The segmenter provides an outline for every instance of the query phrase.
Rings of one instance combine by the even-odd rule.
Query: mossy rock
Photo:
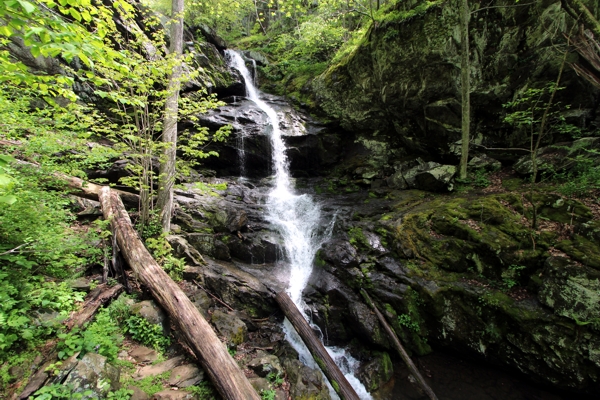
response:
[[[571,240],[564,240],[556,244],[556,248],[564,252],[571,257],[587,266],[600,270],[600,247],[598,243],[580,235],[574,235]]]

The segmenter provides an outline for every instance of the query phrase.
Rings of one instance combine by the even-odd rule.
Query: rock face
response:
[[[217,151],[220,156],[202,160],[203,165],[217,171],[220,176],[240,175],[253,178],[268,176],[271,172],[272,163],[271,158],[270,127],[267,116],[251,101],[244,98],[244,92],[239,97],[233,96],[225,98],[227,105],[199,117],[199,124],[214,130],[228,124],[232,125],[233,133],[225,143],[213,143],[206,149]],[[292,174],[303,176],[320,175],[332,168],[341,158],[341,141],[338,133],[308,116],[295,111],[289,104],[273,96],[263,95],[264,99],[278,114],[283,139],[288,149],[286,153]]]
[[[450,146],[460,139],[461,124],[460,93],[460,38],[458,26],[460,8],[456,2],[437,1],[419,5],[421,12],[408,11],[416,2],[401,2],[376,24],[372,25],[356,49],[314,81],[313,87],[317,103],[332,118],[340,121],[343,128],[380,145],[391,144],[400,156],[408,154],[428,154],[436,159],[458,161]],[[470,25],[472,95],[471,130],[475,143],[491,147],[518,147],[527,140],[524,134],[520,135],[502,121],[505,110],[501,107],[526,88],[542,86],[556,79],[563,54],[552,51],[553,41],[548,35],[548,27],[566,32],[568,23],[559,1],[540,1],[517,7],[493,7],[476,11],[484,6],[471,2],[473,14]],[[567,88],[559,95],[563,104],[572,104],[572,109],[580,110],[572,121],[580,127],[592,123],[598,114],[597,92],[567,66],[560,84]],[[566,112],[565,117],[570,118],[571,112]],[[559,32],[556,39],[563,40]]]

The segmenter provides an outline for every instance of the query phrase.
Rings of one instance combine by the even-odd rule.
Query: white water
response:
[[[325,234],[319,237],[317,230],[321,212],[319,205],[307,194],[297,195],[293,190],[285,152],[286,148],[282,136],[276,111],[261,99],[252,77],[241,56],[232,50],[226,51],[231,66],[239,71],[244,79],[248,98],[267,114],[271,126],[270,137],[272,148],[274,183],[266,201],[267,219],[281,235],[284,241],[284,250],[289,266],[289,280],[287,292],[292,300],[303,313],[305,318],[310,321],[305,311],[305,305],[302,299],[302,293],[312,272],[314,258],[321,244],[331,236],[332,224]],[[362,399],[371,399],[365,388],[352,373],[358,362],[342,349],[334,348],[326,348]],[[286,319],[284,330],[289,341],[299,353],[302,362],[316,369],[316,366],[311,355]],[[334,393],[330,386],[330,393]]]

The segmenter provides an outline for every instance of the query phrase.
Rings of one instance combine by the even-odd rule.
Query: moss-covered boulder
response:
[[[461,137],[460,80],[461,63],[459,22],[461,5],[455,1],[411,1],[395,3],[379,13],[356,47],[348,51],[313,82],[316,101],[330,117],[341,122],[342,127],[367,140],[377,140],[390,149],[399,149],[397,156],[417,153],[457,160],[453,148]],[[573,20],[566,16],[560,1],[536,1],[514,7],[488,6],[471,1],[470,41],[472,50],[470,55],[472,136],[474,144],[483,144],[487,147],[522,147],[528,144],[526,132],[516,132],[503,122],[504,105],[528,88],[540,87],[556,80],[563,55],[554,49],[556,41],[564,40],[561,32],[568,33]],[[584,126],[593,119],[598,109],[597,91],[580,78],[569,68],[565,68],[560,84],[568,89],[559,93],[560,101],[580,111],[572,122]],[[585,3],[596,13],[597,7],[592,0]]]

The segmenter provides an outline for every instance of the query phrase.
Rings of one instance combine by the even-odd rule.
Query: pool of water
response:
[[[420,370],[440,400],[585,400],[593,398],[574,394],[561,393],[549,387],[538,386],[524,378],[510,374],[496,368],[474,361],[461,359],[451,355],[438,352],[426,356],[413,359]],[[428,399],[417,388],[417,386],[409,381],[409,371],[403,363],[394,363],[394,376],[391,382],[372,395],[375,400],[421,400]]]

